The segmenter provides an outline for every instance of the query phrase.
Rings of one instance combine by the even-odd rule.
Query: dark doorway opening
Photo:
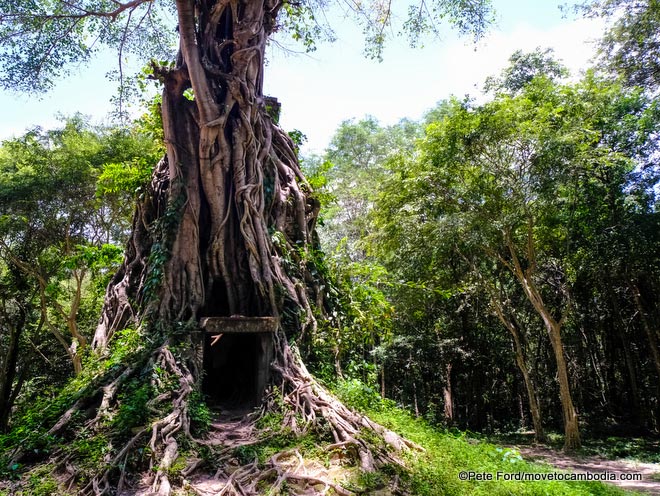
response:
[[[203,367],[204,371],[202,389],[209,405],[228,410],[250,410],[261,403],[265,390],[270,378],[270,368],[273,355],[273,337],[278,325],[278,318],[268,317],[255,317],[233,316],[231,317],[205,317],[200,320],[200,326],[204,333]]]
[[[203,390],[212,404],[229,408],[247,407],[256,406],[257,396],[258,354],[258,336],[254,334],[224,334],[212,345],[213,340],[216,336],[207,335],[205,341]]]

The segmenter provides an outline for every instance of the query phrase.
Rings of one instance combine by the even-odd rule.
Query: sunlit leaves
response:
[[[127,55],[133,54],[144,62],[150,59],[174,59],[176,32],[174,4],[170,1],[158,2],[151,0],[126,0],[122,2],[113,0],[0,0],[0,85],[5,88],[33,92],[47,91],[60,78],[70,75],[72,69],[88,62],[103,46],[118,50],[117,76],[120,82],[121,100],[126,92],[124,66]],[[395,31],[402,30],[414,47],[425,33],[438,35],[442,26],[448,24],[462,34],[480,38],[492,21],[492,13],[489,0],[423,0],[410,6],[407,19],[399,23],[391,1],[387,0],[349,1],[341,3],[363,30],[365,41],[365,54],[370,58],[381,59],[384,46]],[[301,2],[283,1],[274,30],[286,31],[308,51],[313,51],[319,42],[334,40],[333,21],[326,18],[326,10],[332,3],[325,0],[310,0]]]
[[[122,3],[108,0],[79,0],[73,1],[51,0],[0,0],[0,86],[9,89],[31,92],[40,92],[50,89],[57,79],[69,75],[72,69],[87,62],[105,45],[119,50],[119,64],[123,63],[127,54],[133,53],[143,57],[165,58],[173,55],[175,31],[170,15],[166,10],[147,0]]]
[[[621,76],[629,86],[640,86],[655,92],[660,86],[660,4],[654,0],[590,0],[575,8],[588,16],[607,18],[611,22],[600,44],[601,65]]]
[[[396,12],[394,3],[388,0],[346,1],[350,10],[354,12],[355,19],[362,26],[365,39],[365,53],[369,58],[382,60],[385,43],[399,30],[406,36],[411,46],[419,46],[424,35],[430,34],[434,36],[440,35],[443,28],[448,25],[455,29],[459,34],[473,37],[474,41],[480,39],[493,21],[490,0],[424,0],[413,2],[407,7],[407,13]],[[398,23],[402,16],[403,23]]]
[[[344,2],[338,2],[339,8],[344,10],[345,15],[362,28],[364,39],[364,53],[368,58],[382,60],[384,48],[390,39],[400,34],[406,37],[412,47],[420,46],[425,35],[439,36],[448,25],[463,35],[470,36],[476,40],[482,36],[494,20],[490,0],[437,0],[413,2],[407,6],[407,11],[398,11],[399,5],[388,0],[349,0]],[[286,31],[308,51],[313,51],[318,43],[324,41],[333,41],[335,37],[332,28],[337,19],[326,18],[327,10],[333,2],[331,1],[285,2],[280,15],[279,23],[282,29]]]
[[[416,139],[421,133],[421,126],[405,119],[392,126],[382,126],[372,117],[367,117],[359,121],[344,121],[337,130],[324,157],[318,159],[316,170],[324,169],[324,174],[328,182],[326,202],[321,213],[324,221],[321,237],[327,249],[334,250],[346,236],[346,249],[354,260],[363,257],[364,247],[360,247],[359,238],[370,232],[368,215],[378,189],[384,177],[387,160],[400,153],[411,153]]]
[[[535,77],[544,76],[552,80],[560,80],[568,75],[567,69],[559,62],[553,58],[553,50],[550,48],[543,50],[538,46],[533,52],[524,52],[518,49],[509,59],[509,65],[504,69],[499,77],[488,77],[485,84],[485,90],[503,91],[513,94],[518,93],[526,87]]]
[[[322,10],[325,6],[325,2],[294,2],[286,1],[283,5],[282,9],[279,15],[279,26],[291,36],[293,40],[301,44],[307,52],[314,52],[318,43],[325,41],[335,41],[335,36],[333,30],[325,22],[317,20],[317,15],[323,16]]]

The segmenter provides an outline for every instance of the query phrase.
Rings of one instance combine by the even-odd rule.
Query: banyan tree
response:
[[[279,103],[263,93],[264,65],[269,38],[284,27],[310,44],[321,31],[313,15],[325,2],[266,0],[0,0],[0,55],[2,84],[8,88],[45,90],[72,65],[91,59],[100,44],[118,48],[120,59],[127,53],[152,56],[151,72],[162,84],[161,110],[166,154],[154,169],[152,179],[137,205],[123,263],[109,284],[92,347],[100,358],[112,353],[113,337],[125,328],[139,329],[142,341],[138,352],[128,355],[122,364],[98,372],[50,428],[47,435],[63,441],[104,432],[108,443],[105,457],[93,471],[82,476],[76,456],[62,449],[49,455],[75,492],[83,494],[111,494],[119,490],[171,494],[170,469],[187,445],[186,475],[201,465],[193,447],[204,441],[190,434],[191,399],[203,393],[210,399],[257,408],[261,415],[273,408],[284,409],[283,426],[299,433],[323,427],[332,437],[331,445],[350,451],[364,471],[396,459],[395,452],[410,443],[343,406],[311,377],[292,345],[302,335],[312,332],[325,310],[324,282],[315,268],[317,245],[315,229],[319,205],[299,166],[295,143],[275,122]],[[412,2],[405,28],[413,38],[447,14],[459,30],[479,33],[486,23],[486,0]],[[136,377],[152,383],[148,422],[118,440],[110,430],[125,385]],[[378,57],[391,23],[390,2],[344,3],[364,26],[370,53]],[[260,481],[281,483],[287,475],[273,467],[267,472],[250,463],[227,478],[222,494],[254,494]],[[174,37],[176,49],[171,63],[159,63]],[[369,428],[384,442],[377,443],[360,433]],[[141,471],[149,475],[141,480],[130,475]],[[216,458],[219,472],[225,457]],[[18,449],[14,460],[27,456]]]

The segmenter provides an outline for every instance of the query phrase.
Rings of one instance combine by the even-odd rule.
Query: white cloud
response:
[[[554,47],[557,54],[573,72],[586,66],[593,47],[584,42],[598,38],[602,28],[596,20],[561,21],[551,28],[537,28],[528,23],[511,24],[515,16],[507,12],[508,32],[494,31],[476,47],[454,37],[428,44],[424,49],[410,49],[403,40],[394,39],[386,50],[383,64],[362,57],[362,32],[349,21],[340,26],[338,42],[321,46],[313,55],[286,56],[276,50],[270,57],[265,76],[266,92],[278,98],[282,104],[282,125],[287,129],[298,128],[310,138],[306,150],[322,151],[342,120],[371,114],[387,125],[404,117],[418,119],[438,101],[454,94],[460,97],[466,94],[476,95],[485,78],[500,71],[507,63],[508,57],[517,49],[531,50],[537,46]],[[77,111],[91,116],[97,121],[103,119],[111,109],[109,100],[117,85],[105,80],[105,73],[115,62],[114,56],[108,54],[58,86],[42,100],[0,91],[0,106],[3,110],[0,122],[0,139],[22,134],[27,127],[38,125],[48,128],[57,125],[55,113],[71,114]],[[521,12],[520,15],[532,16],[533,12]]]
[[[587,66],[594,50],[592,41],[598,38],[602,28],[598,21],[580,19],[575,21],[567,21],[552,28],[540,29],[521,23],[506,33],[494,31],[477,46],[453,38],[419,50],[409,49],[402,41],[396,41],[386,52],[384,62],[380,64],[363,58],[360,52],[361,36],[348,30],[348,36],[335,44],[321,49],[315,57],[281,58],[276,55],[266,74],[267,91],[278,97],[283,104],[282,125],[288,129],[297,128],[307,134],[309,140],[306,151],[321,151],[327,144],[341,120],[371,114],[387,125],[405,117],[417,119],[438,101],[453,94],[460,97],[466,94],[476,96],[486,77],[498,73],[507,65],[509,56],[517,49],[531,50],[538,46],[554,48],[556,55],[574,74]]]

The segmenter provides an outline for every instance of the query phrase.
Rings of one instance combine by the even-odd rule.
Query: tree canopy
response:
[[[278,125],[279,101],[262,93],[268,39],[284,29],[308,49],[331,33],[322,18],[329,3],[240,0],[30,1],[0,2],[0,80],[6,89],[43,91],[105,45],[118,49],[120,74],[126,53],[151,61],[145,73],[160,82],[163,91],[149,113],[128,129],[95,128],[77,116],[55,131],[36,129],[0,146],[0,460],[19,490],[40,494],[67,491],[80,494],[205,492],[210,479],[220,494],[328,491],[350,494],[388,485],[407,493],[436,494],[439,482],[406,476],[405,463],[422,459],[417,445],[364,415],[368,411],[395,412],[386,395],[431,424],[490,432],[533,429],[538,442],[550,431],[562,429],[565,450],[574,450],[597,431],[658,432],[660,357],[657,301],[660,294],[657,141],[660,114],[651,79],[641,88],[590,70],[572,82],[550,51],[516,52],[501,76],[490,78],[488,101],[446,98],[421,121],[382,126],[373,118],[343,122],[324,156],[299,159],[300,132],[285,133]],[[399,27],[414,45],[422,32],[437,33],[442,20],[478,37],[490,20],[490,4],[484,1],[452,0],[411,4]],[[364,30],[367,54],[378,59],[398,20],[390,2],[343,3]],[[331,470],[350,466],[360,475],[337,483]],[[518,463],[520,456],[485,448],[488,457]],[[302,453],[323,458],[310,476]],[[520,486],[505,484],[495,492],[510,493]],[[447,488],[472,488],[454,480]]]
[[[70,74],[72,68],[88,62],[106,46],[117,51],[117,70],[124,76],[122,68],[128,54],[146,63],[152,60],[162,64],[172,62],[176,55],[178,35],[177,3],[171,0],[134,0],[125,2],[89,0],[61,1],[25,1],[3,0],[0,5],[0,86],[7,89],[32,92],[48,91],[57,80]],[[420,1],[411,3],[400,26],[395,27],[400,12],[394,13],[392,3],[381,0],[370,0],[366,2],[338,2],[339,6],[347,10],[364,31],[366,56],[380,59],[385,42],[396,31],[406,36],[411,45],[416,45],[424,32],[438,35],[447,23],[461,33],[479,39],[492,21],[492,12],[489,0]],[[272,19],[272,32],[285,31],[308,50],[313,50],[317,43],[335,38],[331,28],[334,20],[326,18],[326,10],[333,4],[324,0],[309,0],[300,2],[268,2],[268,8],[277,17]],[[200,8],[213,10],[213,3]]]
[[[577,5],[575,9],[587,16],[604,18],[610,23],[600,43],[600,57],[601,65],[616,74],[620,75],[628,85],[641,87],[656,91],[660,83],[660,58],[658,50],[658,28],[660,24],[660,6],[654,1],[610,0],[594,0]]]

